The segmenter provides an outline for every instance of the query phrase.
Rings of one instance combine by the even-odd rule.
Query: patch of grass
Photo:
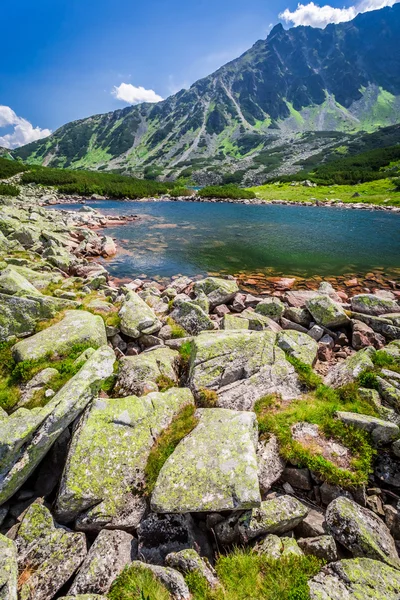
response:
[[[146,488],[146,492],[150,495],[154,488],[160,471],[162,467],[168,458],[173,452],[181,440],[191,432],[197,424],[198,420],[195,416],[195,407],[191,404],[182,409],[169,426],[161,434],[150,452],[145,470]]]
[[[218,396],[217,392],[213,390],[209,390],[205,388],[201,388],[198,393],[197,400],[197,405],[202,408],[215,408],[218,400]]]
[[[171,335],[172,339],[177,339],[181,338],[188,337],[188,332],[182,327],[173,319],[170,317],[167,318],[167,323],[171,328]]]
[[[375,374],[369,371],[364,371],[359,375],[357,380],[360,387],[378,390],[379,388],[379,384],[377,378]]]
[[[288,354],[287,353],[286,358],[294,367],[302,384],[306,386],[310,390],[314,390],[322,384],[322,380],[320,376],[315,373],[310,365],[304,363],[298,359]]]
[[[392,356],[385,352],[384,348],[383,350],[379,350],[374,353],[371,358],[375,366],[379,368],[386,368],[391,370],[398,371],[399,367],[398,361]]]
[[[188,366],[189,364],[192,348],[192,343],[191,341],[187,341],[182,344],[179,349],[179,353],[181,357],[181,362],[182,362],[184,366]]]
[[[315,472],[320,478],[329,483],[347,487],[359,485],[366,482],[371,469],[372,460],[375,452],[369,441],[369,435],[365,432],[344,424],[335,418],[336,411],[346,411],[377,416],[375,409],[359,397],[356,385],[346,386],[340,390],[335,390],[321,384],[315,391],[302,399],[294,401],[286,405],[276,397],[273,401],[270,396],[259,400],[254,407],[257,415],[260,433],[266,437],[271,434],[275,434],[279,442],[281,455],[287,460],[302,467],[306,467]],[[350,463],[350,469],[341,468],[331,462],[312,449],[294,440],[292,436],[291,427],[298,422],[305,422],[317,425],[327,438],[332,438],[344,444],[350,451],[353,457]]]
[[[125,568],[123,572],[118,577],[114,582],[108,594],[108,600],[171,600],[171,596],[164,586],[156,580],[154,576],[149,570],[134,566],[130,566]]]
[[[17,186],[11,184],[1,183],[0,184],[0,196],[6,196],[17,197],[20,193],[20,188]]]

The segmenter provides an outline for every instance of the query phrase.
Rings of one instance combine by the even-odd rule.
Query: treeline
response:
[[[240,188],[238,186],[231,184],[232,185],[216,186],[207,186],[203,188],[198,192],[198,196],[205,198],[237,199],[252,199],[256,197],[254,192]]]
[[[282,176],[269,179],[266,183],[277,181],[286,182],[308,179],[320,185],[351,185],[368,182],[393,176],[397,176],[400,172],[400,145],[390,147],[377,149],[369,151],[353,156],[349,156],[323,163],[318,166],[308,170],[304,169],[296,174],[292,175]]]
[[[7,196],[16,197],[18,196],[20,192],[20,188],[17,186],[11,184],[1,183],[0,181],[0,196]]]
[[[117,199],[127,198],[132,199],[162,195],[171,191],[175,186],[174,182],[164,183],[148,180],[143,180],[131,177],[116,174],[93,171],[76,171],[33,166],[30,171],[23,174],[21,180],[23,184],[33,183],[48,186],[56,186],[61,194],[78,194],[84,196],[89,196],[95,194]]]
[[[0,158],[0,179],[5,179],[13,176],[19,173],[27,170],[27,167],[23,164],[17,161],[4,158]]]

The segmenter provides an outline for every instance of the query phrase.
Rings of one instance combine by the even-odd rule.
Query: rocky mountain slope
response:
[[[400,116],[400,54],[398,50],[400,31],[400,4],[389,8],[358,15],[353,21],[319,29],[299,27],[286,30],[279,24],[273,29],[266,40],[260,40],[249,50],[211,75],[157,104],[143,104],[73,122],[62,127],[49,137],[19,149],[14,154],[27,161],[53,166],[80,168],[112,169],[155,177],[195,176],[199,182],[219,182],[223,173],[234,173],[237,180],[241,178],[240,171],[253,171],[247,182],[263,180],[267,175],[298,170],[298,162],[329,148],[346,146],[355,132],[373,130],[399,122]]]

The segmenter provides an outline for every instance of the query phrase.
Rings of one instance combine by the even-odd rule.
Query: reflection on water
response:
[[[107,234],[116,238],[121,248],[117,256],[106,262],[110,273],[117,277],[157,276],[168,277],[178,274],[195,275],[209,273],[246,273],[295,275],[305,277],[319,275],[327,277],[347,274],[383,271],[386,276],[398,277],[400,265],[400,215],[387,212],[288,206],[253,206],[226,204],[171,202],[148,203],[134,202],[100,201],[88,204],[106,214],[135,214],[144,216],[143,220],[107,229]],[[64,205],[59,208],[79,209],[77,205]]]

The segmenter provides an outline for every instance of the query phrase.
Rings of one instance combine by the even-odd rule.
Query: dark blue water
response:
[[[364,211],[347,209],[273,205],[260,206],[238,205],[225,203],[159,202],[152,203],[136,202],[98,201],[86,203],[106,214],[136,214],[143,217],[140,221],[106,229],[106,234],[117,239],[121,250],[117,256],[106,262],[110,273],[117,277],[155,276],[170,277],[177,274],[194,275],[209,273],[292,275],[307,277],[318,275],[326,277],[353,274],[362,275],[372,271],[392,277],[400,277],[400,214],[376,211]],[[63,205],[58,208],[79,209],[79,205]]]

